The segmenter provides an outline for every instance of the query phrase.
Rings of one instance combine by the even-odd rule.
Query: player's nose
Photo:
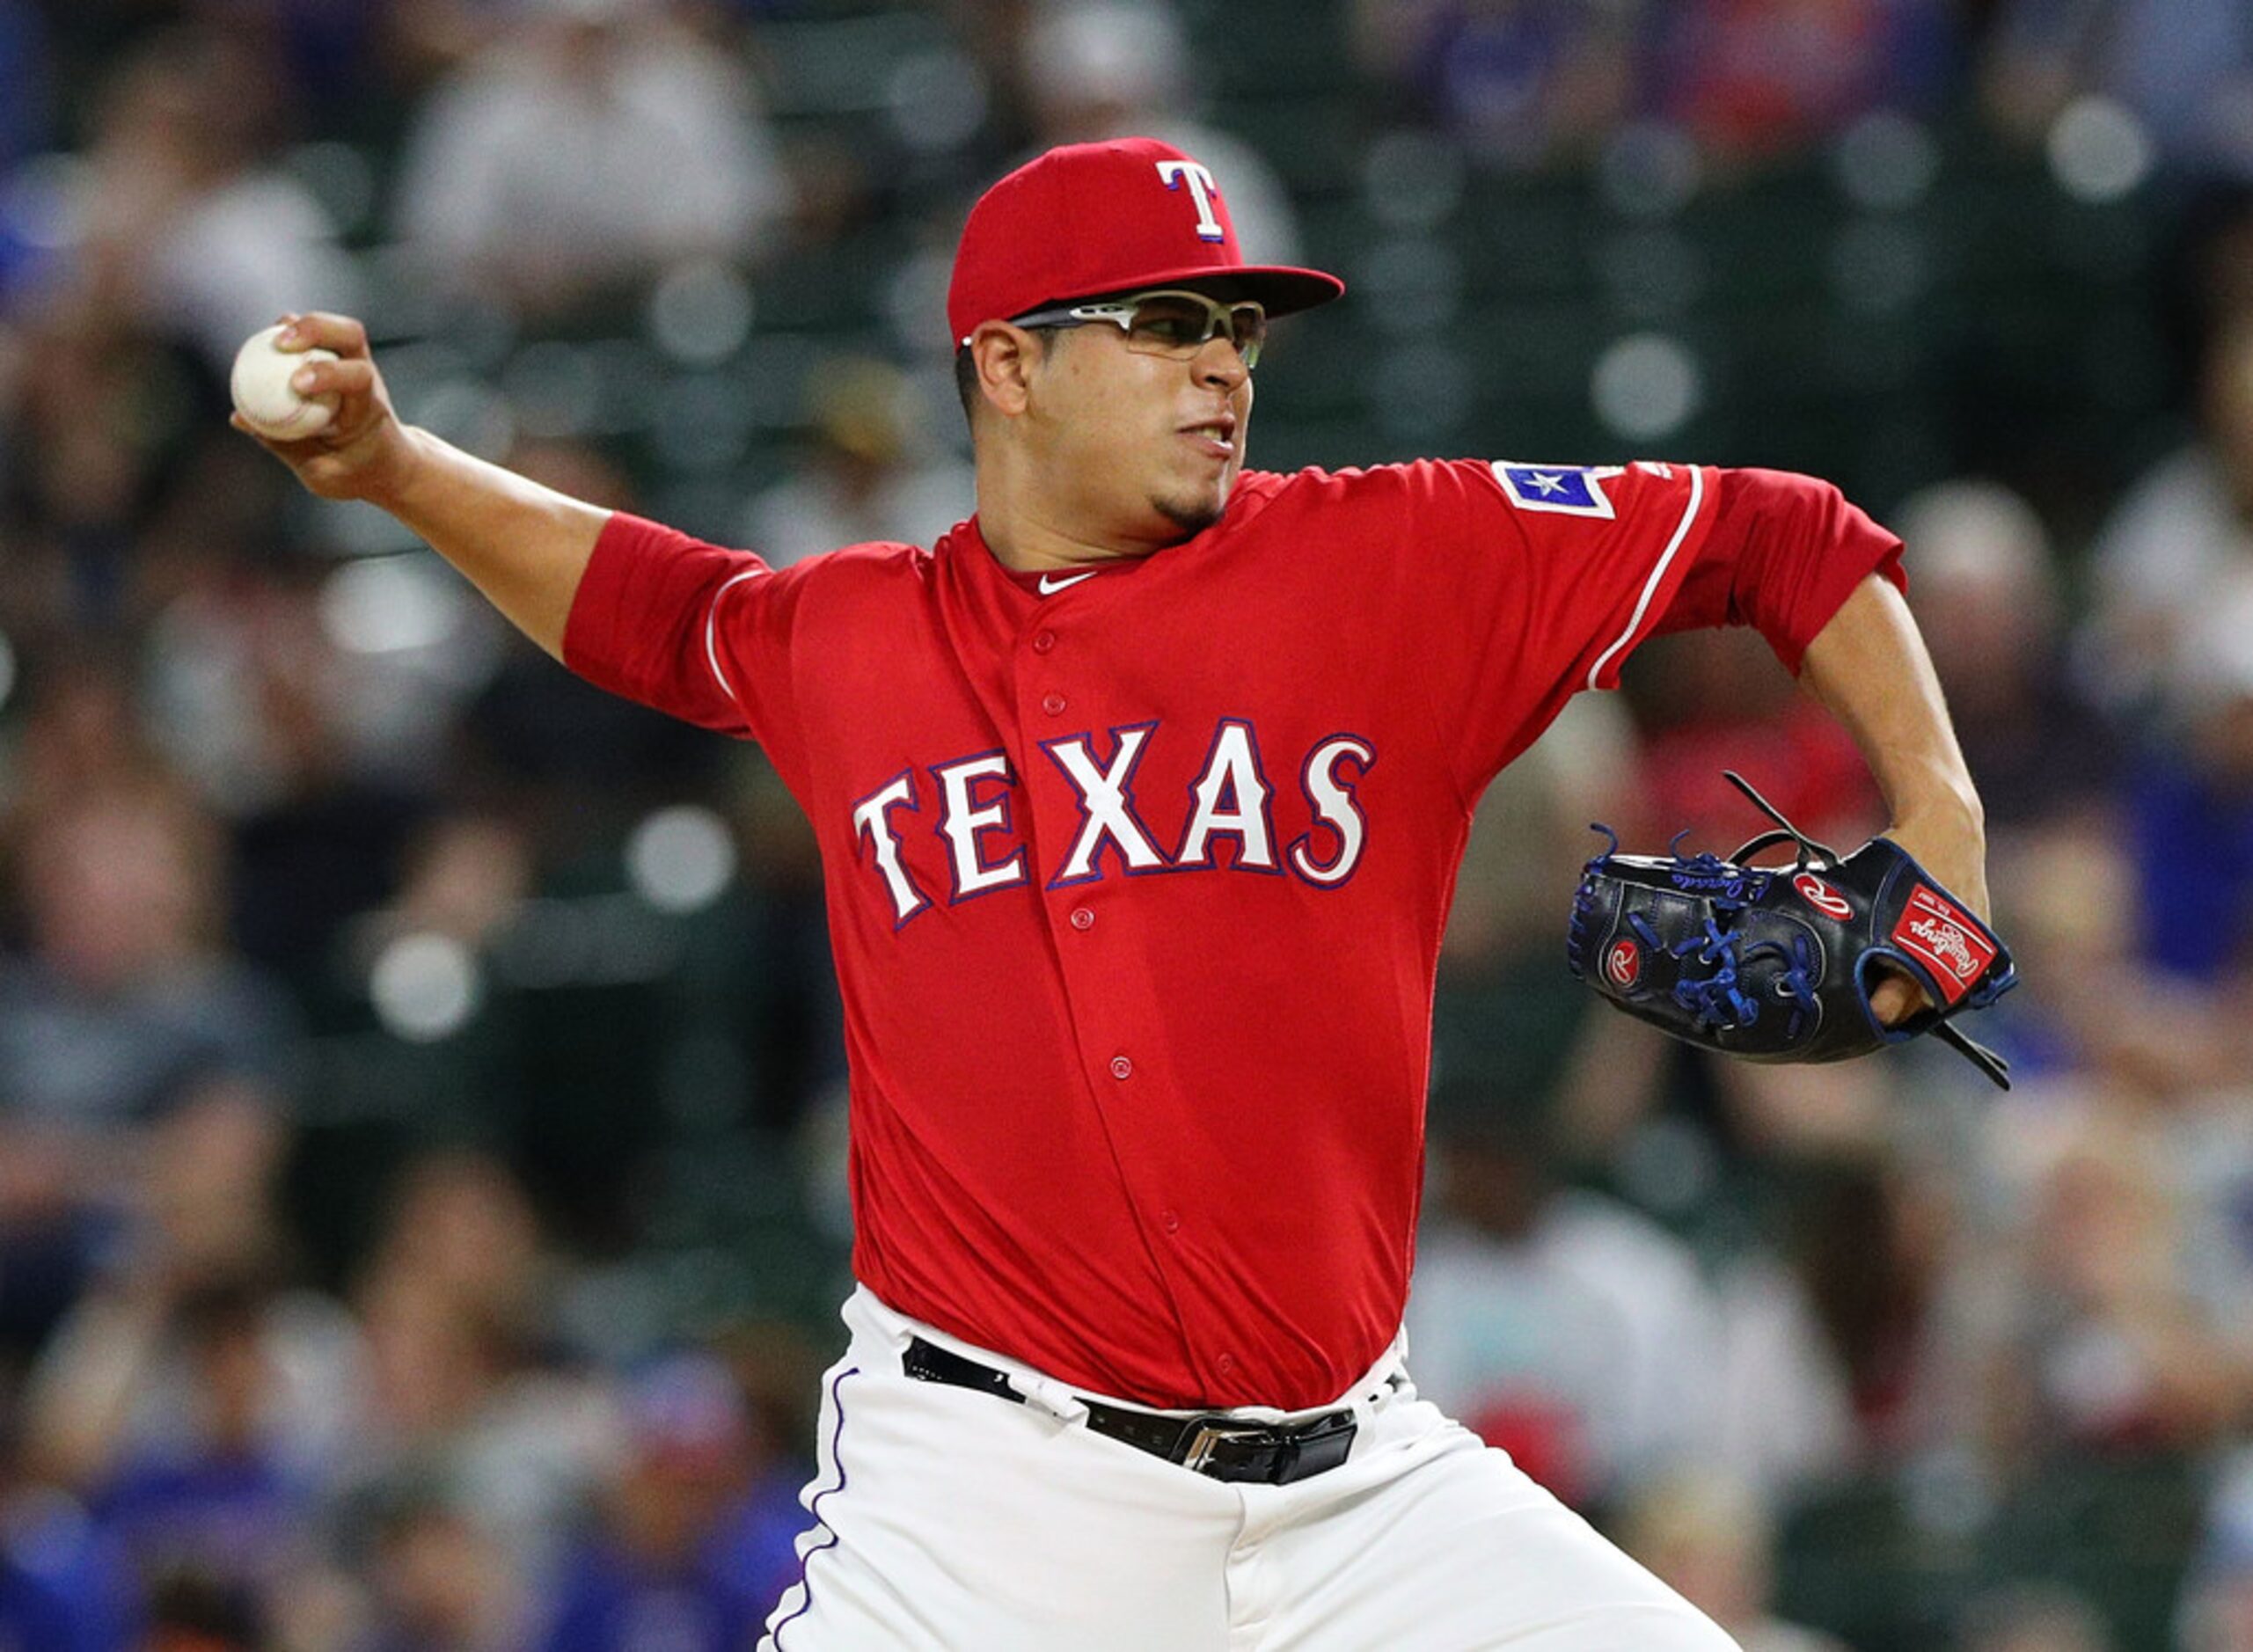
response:
[[[1225,336],[1217,333],[1203,345],[1193,360],[1193,368],[1197,384],[1213,385],[1231,392],[1247,380],[1250,373],[1235,345]]]

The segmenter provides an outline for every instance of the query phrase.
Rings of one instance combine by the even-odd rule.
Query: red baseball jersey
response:
[[[859,545],[780,570],[621,514],[603,531],[574,604],[564,647],[570,666],[603,686],[718,730],[757,738],[816,828],[845,1019],[857,1276],[896,1309],[1085,1388],[1162,1407],[1326,1404],[1381,1355],[1401,1323],[1414,1254],[1435,962],[1474,805],[1488,782],[1581,688],[1613,686],[1627,654],[1654,631],[1730,622],[1759,625],[1788,666],[1866,574],[1898,571],[1898,543],[1823,483],[1782,473],[1651,464],[1590,468],[1466,461],[1241,477],[1220,523],[1174,548],[1094,571],[1013,574],[965,523],[932,548]]]

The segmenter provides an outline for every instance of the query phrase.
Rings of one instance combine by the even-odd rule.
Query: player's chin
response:
[[[1217,486],[1183,489],[1152,498],[1152,503],[1156,511],[1186,537],[1193,537],[1215,524],[1224,514],[1233,476],[1225,479]]]

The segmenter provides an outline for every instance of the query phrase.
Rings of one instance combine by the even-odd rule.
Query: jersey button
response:
[[[1223,1375],[1232,1374],[1235,1368],[1236,1362],[1232,1355],[1223,1353],[1215,1360],[1215,1369]]]
[[[1168,1210],[1162,1213],[1162,1224],[1166,1232],[1170,1234],[1177,1232],[1181,1225],[1181,1220],[1177,1212]]]
[[[1056,645],[1057,638],[1052,631],[1043,630],[1035,634],[1031,640],[1031,647],[1037,654],[1045,655],[1050,652]]]
[[[1109,1064],[1109,1071],[1115,1079],[1123,1081],[1130,1078],[1133,1071],[1132,1062],[1123,1055],[1113,1057]]]
[[[1045,696],[1042,702],[1042,710],[1048,714],[1053,716],[1063,714],[1068,704],[1064,696],[1058,692],[1051,691]]]
[[[1091,928],[1095,921],[1095,914],[1085,906],[1073,909],[1069,916],[1069,921],[1075,929],[1084,932]]]

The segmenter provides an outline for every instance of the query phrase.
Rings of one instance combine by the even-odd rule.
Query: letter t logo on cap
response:
[[[1234,293],[1262,303],[1270,318],[1306,310],[1339,296],[1344,286],[1335,275],[1294,267],[1247,264],[1229,222],[1228,201],[1211,171],[1181,151],[1151,138],[1131,137],[1055,147],[1020,166],[982,194],[965,221],[948,285],[947,312],[953,347],[967,346],[979,325],[1097,296],[1171,288],[1207,278],[1227,281]],[[1149,189],[1153,172],[1161,188]]]
[[[1170,159],[1156,162],[1157,173],[1168,190],[1177,190],[1186,181],[1197,208],[1197,236],[1207,241],[1218,242],[1225,239],[1225,231],[1212,212],[1211,197],[1218,193],[1213,176],[1203,165],[1192,161]]]

